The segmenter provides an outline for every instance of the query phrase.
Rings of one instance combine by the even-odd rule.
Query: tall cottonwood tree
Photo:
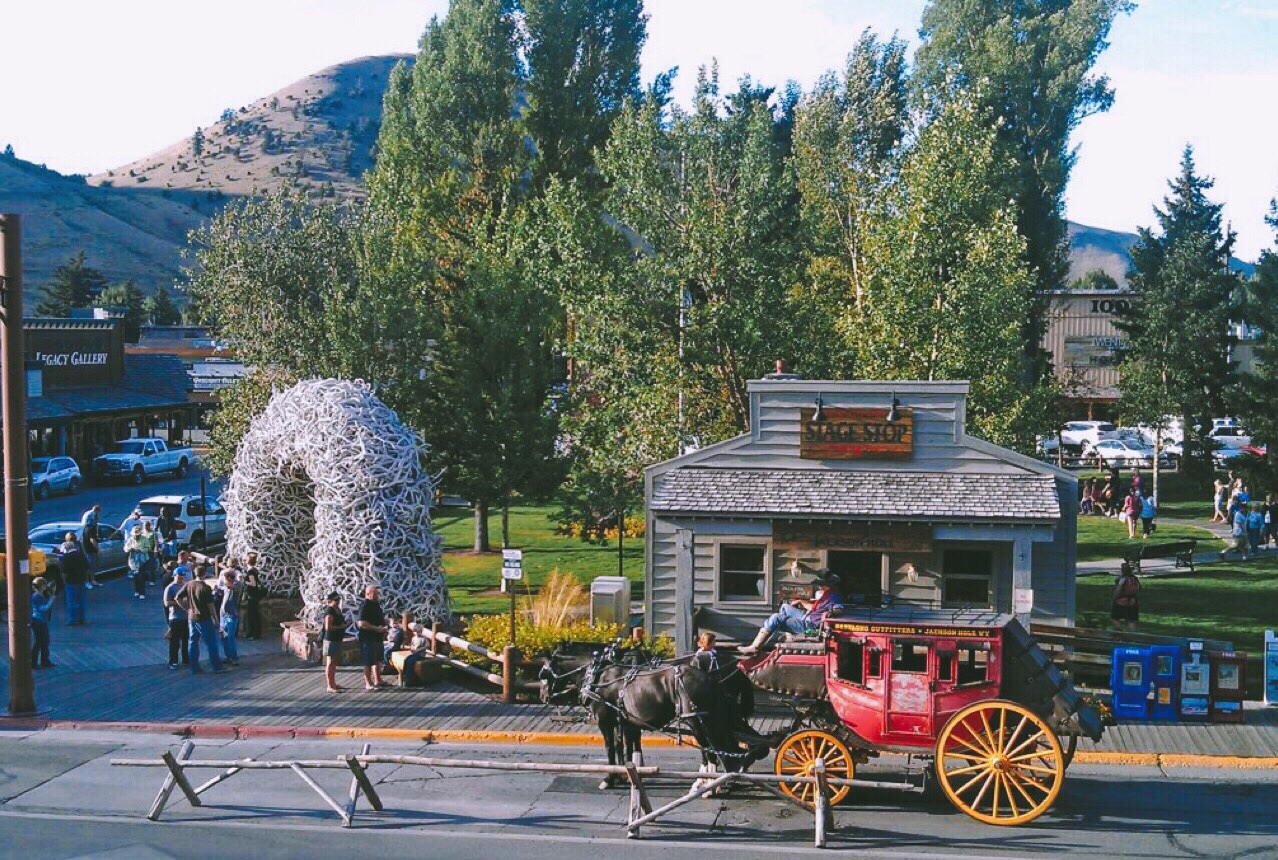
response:
[[[595,151],[607,142],[612,125],[626,103],[640,100],[640,55],[647,35],[642,0],[522,0],[524,22],[522,49],[528,71],[524,94],[528,105],[521,111],[523,125],[537,150],[534,184],[541,189],[552,175],[563,181],[579,179],[594,188],[599,184],[592,170]]]
[[[1114,96],[1106,76],[1093,73],[1095,62],[1106,46],[1113,19],[1133,7],[1127,0],[930,0],[923,14],[914,83],[921,107],[934,116],[953,100],[977,92],[989,116],[996,118],[999,153],[1014,165],[1001,190],[1015,201],[1017,228],[1026,243],[1026,257],[1034,277],[1032,301],[1022,332],[1025,359],[1021,376],[1027,391],[1046,377],[1050,368],[1041,344],[1046,322],[1046,292],[1063,286],[1068,270],[1068,250],[1063,206],[1065,189],[1077,155],[1070,136],[1085,117],[1109,109]]]
[[[853,357],[831,334],[829,322],[838,318],[849,303],[857,307],[864,299],[868,276],[865,240],[880,197],[895,179],[900,148],[908,125],[906,43],[895,38],[883,43],[867,29],[850,53],[842,74],[828,72],[802,100],[796,112],[793,164],[802,201],[801,210],[806,266],[805,287],[798,296],[805,320],[798,333],[804,374],[832,378],[855,373]]]
[[[1027,450],[1050,395],[1045,386],[1027,393],[1016,383],[1020,354],[1020,328],[1030,307],[1033,280],[1025,261],[1025,243],[1015,229],[1015,209],[1001,192],[1001,180],[1014,167],[998,147],[992,119],[976,100],[954,100],[926,126],[905,153],[893,181],[875,202],[863,237],[865,274],[860,296],[851,296],[840,319],[843,336],[855,354],[858,376],[885,379],[970,380],[968,420],[978,435],[998,443]]]
[[[1219,415],[1227,413],[1225,399],[1236,377],[1230,358],[1230,324],[1240,296],[1240,280],[1228,267],[1236,235],[1222,226],[1222,206],[1207,198],[1214,181],[1198,174],[1191,147],[1185,147],[1178,175],[1168,183],[1171,192],[1161,209],[1154,207],[1159,229],[1142,228],[1130,252],[1132,263],[1127,282],[1140,297],[1121,314],[1117,324],[1129,338],[1120,368],[1125,410],[1130,418],[1160,426],[1168,414],[1180,415],[1185,432],[1183,463],[1192,475],[1210,463],[1210,454],[1200,458],[1192,431],[1194,415]]]

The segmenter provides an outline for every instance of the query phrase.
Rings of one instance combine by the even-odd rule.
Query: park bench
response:
[[[1194,557],[1196,549],[1197,539],[1182,540],[1143,544],[1130,550],[1126,555],[1126,559],[1138,574],[1141,569],[1141,565],[1144,560],[1153,559],[1170,558],[1174,559],[1176,568],[1187,566],[1191,572],[1195,572]]]

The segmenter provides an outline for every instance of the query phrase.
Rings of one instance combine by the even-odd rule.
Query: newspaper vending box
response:
[[[1182,719],[1208,719],[1211,687],[1210,664],[1207,655],[1203,650],[1201,641],[1191,641],[1189,656],[1181,665],[1181,678],[1179,711]]]
[[[1117,646],[1112,651],[1111,685],[1113,701],[1113,716],[1120,720],[1147,720],[1151,718],[1154,694],[1154,689],[1151,677],[1150,647],[1126,646]]]
[[[1154,697],[1150,717],[1154,720],[1174,721],[1178,719],[1176,693],[1180,685],[1180,669],[1182,654],[1180,646],[1164,645],[1155,645],[1150,647],[1151,681],[1154,687]]]
[[[1266,704],[1271,706],[1278,705],[1278,637],[1273,630],[1266,630],[1265,635],[1264,674],[1265,685],[1264,690],[1264,700]]]
[[[1238,723],[1243,721],[1243,702],[1246,690],[1246,656],[1244,652],[1225,651],[1223,652],[1211,652],[1211,693],[1210,716],[1212,721]]]

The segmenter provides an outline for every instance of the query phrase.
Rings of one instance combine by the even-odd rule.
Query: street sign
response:
[[[503,549],[502,574],[502,580],[522,580],[522,550],[516,549]]]

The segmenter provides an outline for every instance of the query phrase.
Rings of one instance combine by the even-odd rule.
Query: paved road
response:
[[[598,791],[595,778],[585,776],[452,771],[379,765],[372,772],[387,811],[375,814],[362,804],[353,830],[341,830],[334,815],[290,771],[244,772],[205,795],[206,805],[197,809],[175,798],[158,824],[141,819],[161,781],[159,770],[122,770],[108,765],[111,757],[154,757],[177,743],[164,735],[49,732],[0,734],[0,857],[141,860],[205,857],[308,858],[389,856],[595,860],[603,854],[640,858],[698,857],[735,860],[815,853],[810,816],[767,796],[754,794],[699,801],[676,812],[663,825],[646,828],[639,842],[624,840],[625,793]],[[870,858],[1023,858],[1043,856],[1169,858],[1231,857],[1278,858],[1278,774],[1268,772],[1072,767],[1058,804],[1037,822],[1017,828],[993,828],[965,818],[943,802],[881,790],[856,792],[837,814],[831,849]],[[199,743],[195,758],[332,758],[355,749],[355,741],[206,740]],[[599,751],[579,748],[475,747],[379,742],[373,752],[515,760],[594,761]],[[691,751],[653,750],[649,764],[688,766]],[[344,798],[349,778],[326,770],[315,777],[331,793]],[[676,797],[681,788],[669,782],[652,786],[655,804]]]
[[[155,495],[181,495],[198,494],[200,489],[200,473],[194,470],[181,480],[170,476],[162,476],[149,480],[141,486],[118,484],[84,486],[76,496],[56,495],[46,500],[36,502],[29,519],[33,527],[48,522],[78,520],[93,503],[103,505],[102,521],[117,525],[125,519],[141,499]],[[210,480],[209,491],[215,495],[221,490],[219,484]]]

